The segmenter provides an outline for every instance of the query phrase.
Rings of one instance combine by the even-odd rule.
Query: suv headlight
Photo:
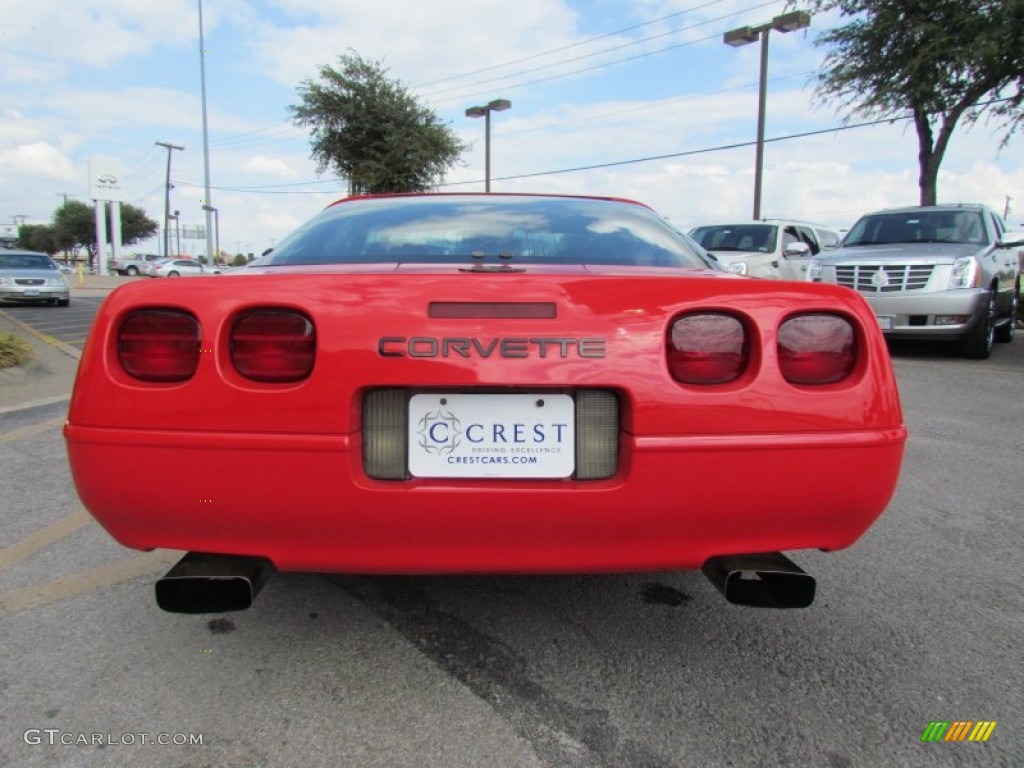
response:
[[[952,270],[949,283],[949,288],[953,289],[960,288],[975,288],[980,286],[981,280],[981,270],[978,261],[973,257],[960,257],[955,260]]]
[[[816,259],[811,259],[808,264],[807,271],[807,280],[814,282],[821,282],[822,265],[820,261]]]
[[[743,261],[737,261],[729,264],[725,267],[726,271],[735,274],[742,275],[746,275],[748,272],[747,262]]]

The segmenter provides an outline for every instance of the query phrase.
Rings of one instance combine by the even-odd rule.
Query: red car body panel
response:
[[[114,538],[126,546],[263,556],[283,571],[391,573],[571,572],[698,568],[711,556],[808,548],[837,549],[852,545],[884,510],[897,485],[906,433],[887,349],[868,305],[855,292],[835,286],[755,281],[711,272],[614,267],[530,267],[514,274],[461,271],[452,265],[267,268],[269,274],[130,283],[115,290],[101,307],[82,358],[65,430],[73,476],[83,503]],[[617,393],[621,412],[618,471],[607,480],[449,479],[374,480],[363,469],[362,401],[367,390],[392,387],[438,392],[501,390],[544,393],[596,387]],[[232,366],[229,333],[234,317],[260,306],[303,311],[316,327],[316,360],[311,376],[296,384],[257,383],[244,378]],[[117,331],[126,314],[140,307],[178,308],[192,313],[202,328],[202,353],[196,375],[183,383],[147,383],[131,378],[118,363]],[[666,364],[665,339],[674,318],[691,311],[723,311],[740,318],[751,335],[751,362],[738,380],[718,385],[684,385],[673,379]],[[775,334],[787,316],[816,311],[841,315],[855,328],[858,356],[852,375],[835,384],[799,386],[785,382],[778,365]],[[412,357],[400,339],[480,339],[484,350],[496,339],[603,338],[605,356],[592,358],[527,343],[522,357],[455,353]],[[429,318],[429,303],[511,301],[555,304],[557,318]]]

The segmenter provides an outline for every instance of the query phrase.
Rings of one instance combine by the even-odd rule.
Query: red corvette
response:
[[[871,310],[857,293],[838,286],[758,280],[725,274],[697,244],[675,231],[648,207],[626,200],[532,195],[429,195],[348,198],[325,209],[243,274],[178,281],[133,282],[115,290],[100,309],[81,362],[65,431],[74,480],[84,504],[115,539],[130,548],[179,548],[190,553],[156,585],[158,604],[169,611],[200,612],[246,608],[274,570],[369,573],[555,573],[701,568],[733,603],[791,607],[810,605],[816,585],[781,550],[845,548],[855,542],[885,509],[897,483],[906,434],[889,355]],[[124,472],[127,466],[174,466],[174,473]]]

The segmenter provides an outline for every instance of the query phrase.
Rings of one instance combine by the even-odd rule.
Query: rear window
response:
[[[445,263],[574,264],[701,268],[712,266],[693,244],[646,207],[620,201],[520,196],[400,196],[346,200],[327,209],[297,230],[260,261],[260,266],[380,263]]]

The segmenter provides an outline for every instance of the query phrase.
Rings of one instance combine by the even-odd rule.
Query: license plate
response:
[[[885,331],[892,330],[893,324],[893,318],[890,316],[876,316],[876,319],[881,330]]]
[[[23,292],[25,296],[38,296],[39,294],[39,290],[37,289],[27,289]]]
[[[575,468],[575,411],[573,397],[560,394],[424,394],[412,396],[409,405],[408,463],[410,474],[416,477],[501,478],[565,478],[571,476]]]

